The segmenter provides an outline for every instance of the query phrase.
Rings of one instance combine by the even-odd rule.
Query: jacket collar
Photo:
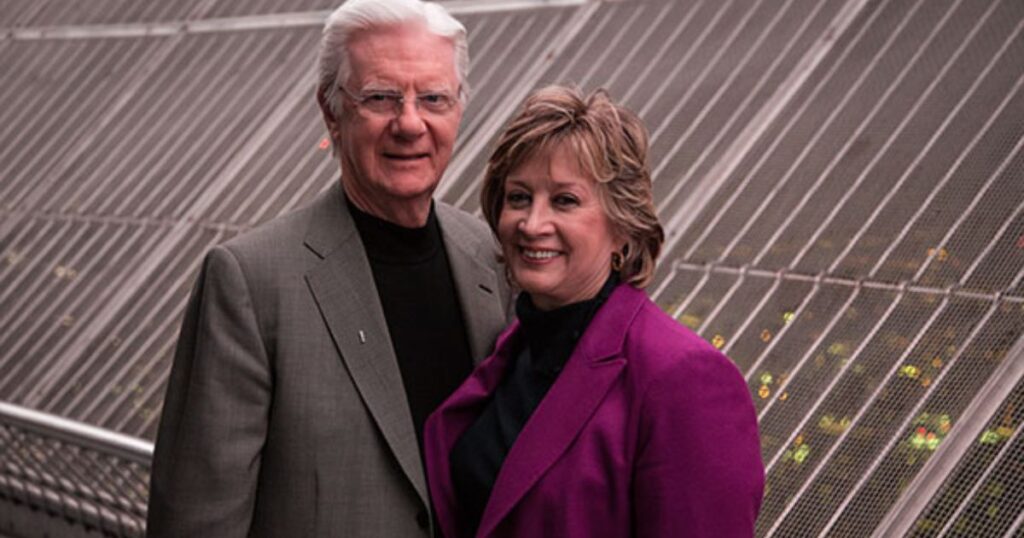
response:
[[[504,304],[507,288],[500,279],[505,278],[481,260],[494,260],[498,249],[489,235],[481,236],[469,229],[464,219],[474,218],[446,204],[438,202],[436,208],[451,272],[462,311],[471,353],[475,364],[481,362],[494,348],[495,329],[506,326],[506,309]]]
[[[336,183],[320,196],[311,207],[312,215],[304,244],[321,259],[306,273],[306,281],[343,361],[355,384],[363,401],[402,470],[414,487],[426,507],[430,505],[417,440],[397,360],[367,256],[345,201],[342,188]],[[460,220],[463,216],[449,206],[437,203],[437,212],[456,290],[463,312],[470,348],[476,361],[489,351],[491,335],[486,328],[503,325],[504,311],[494,271],[476,260],[484,247]]]
[[[620,284],[592,320],[556,381],[521,431],[503,463],[482,518],[478,535],[488,536],[540,478],[568,448],[618,377],[627,362],[622,352],[628,328],[646,300],[645,293],[627,284]],[[454,443],[479,415],[508,369],[509,363],[521,344],[520,326],[516,321],[499,339],[495,354],[480,365],[470,378],[449,398],[427,423],[426,457],[432,471],[431,490],[439,501],[437,508],[439,520],[446,535],[454,536],[457,528],[454,511],[456,501],[451,481],[448,456]]]

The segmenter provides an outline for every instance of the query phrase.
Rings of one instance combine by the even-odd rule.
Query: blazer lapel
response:
[[[457,210],[445,204],[437,203],[436,209],[454,283],[462,311],[467,333],[467,337],[474,363],[478,363],[490,354],[496,333],[495,327],[501,328],[505,327],[505,312],[502,295],[504,288],[494,270],[481,262],[485,256],[496,256],[496,248],[492,245],[483,243],[470,231],[466,230],[453,212]]]
[[[627,364],[622,352],[625,335],[629,326],[645,299],[643,292],[624,284],[616,289],[591,322],[558,378],[526,424],[511,448],[500,470],[482,518],[478,536],[488,536],[526,493],[560,457],[578,435]]]
[[[430,506],[414,428],[398,364],[366,254],[347,208],[341,188],[334,185],[318,202],[306,241],[307,246],[323,259],[306,274],[307,282],[339,352],[365,404],[402,469],[425,504]]]
[[[457,504],[451,479],[449,456],[453,446],[462,434],[477,418],[505,375],[513,350],[517,349],[519,322],[514,321],[497,339],[494,354],[477,366],[471,375],[440,407],[428,420],[425,427],[425,459],[431,472],[430,488],[438,520],[444,536],[456,536],[456,524],[454,508]]]

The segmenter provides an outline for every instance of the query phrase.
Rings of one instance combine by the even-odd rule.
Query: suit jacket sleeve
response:
[[[249,533],[262,448],[266,434],[271,381],[266,349],[261,338],[250,289],[238,259],[224,247],[216,247],[207,255],[188,305],[171,372],[154,454],[148,517],[148,536],[243,536]]]
[[[712,349],[697,349],[674,361],[668,372],[655,378],[645,393],[641,411],[633,496],[637,537],[683,536],[694,537],[751,537],[762,497],[764,478],[755,413],[745,381],[729,360]]]

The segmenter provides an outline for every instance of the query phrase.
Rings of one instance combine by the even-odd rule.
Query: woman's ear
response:
[[[621,254],[623,262],[630,259],[629,258],[631,252],[629,240],[624,240],[621,245],[617,252]]]

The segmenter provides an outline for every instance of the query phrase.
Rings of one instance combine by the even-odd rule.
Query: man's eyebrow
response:
[[[359,91],[364,92],[402,93],[401,90],[393,86],[381,85],[373,84],[369,84],[365,86]]]
[[[396,84],[385,82],[369,82],[364,85],[360,91],[367,92],[367,91],[404,93],[404,90]],[[439,82],[436,84],[424,84],[422,88],[416,91],[417,94],[432,93],[444,93],[453,94],[457,93],[457,89],[453,89],[447,84],[443,82]]]

